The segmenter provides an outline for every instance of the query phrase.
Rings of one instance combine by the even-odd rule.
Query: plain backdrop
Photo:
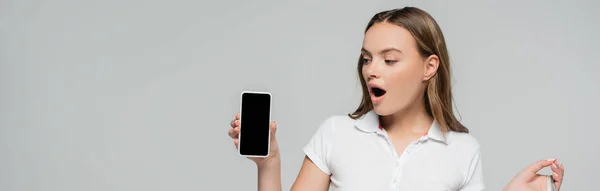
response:
[[[239,109],[239,97],[242,90],[270,91],[273,95],[273,118],[278,124],[278,135],[283,162],[282,177],[284,190],[289,189],[296,177],[304,155],[302,150],[322,120],[332,115],[345,115],[359,106],[360,88],[355,68],[362,42],[364,26],[376,12],[406,6],[416,6],[430,12],[439,23],[445,35],[451,56],[456,110],[461,120],[479,141],[483,150],[483,168],[488,190],[500,190],[521,169],[540,159],[557,158],[566,168],[563,190],[593,190],[598,183],[600,147],[598,118],[600,114],[600,81],[598,55],[600,40],[600,4],[596,1],[479,1],[278,1],[107,0],[101,1],[59,0],[1,0],[0,8],[0,191],[124,191],[256,190],[256,167],[251,161],[239,156],[227,134],[230,120]]]

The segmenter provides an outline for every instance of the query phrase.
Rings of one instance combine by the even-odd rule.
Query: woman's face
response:
[[[425,81],[429,79],[434,74],[438,64],[437,56],[431,56],[425,59],[419,54],[415,40],[409,31],[402,27],[390,23],[382,22],[373,25],[365,34],[362,53],[363,62],[362,73],[369,89],[370,97],[376,113],[384,116],[393,114],[402,110],[410,106],[418,101],[422,100],[426,86]]]

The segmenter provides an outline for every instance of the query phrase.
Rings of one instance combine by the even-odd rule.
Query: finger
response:
[[[556,171],[553,170],[553,172],[557,174],[559,178],[559,179],[556,180],[562,181],[564,176],[564,166],[562,165],[558,167]]]
[[[234,139],[234,144],[237,150],[238,148],[239,150],[239,139]]]
[[[558,165],[554,164],[553,164],[551,168],[553,172],[553,175],[556,175],[555,180],[558,181],[562,181],[563,173],[565,171],[561,170],[561,169]]]
[[[240,128],[238,127],[234,128],[231,128],[229,131],[229,136],[234,139],[237,139],[239,134]]]
[[[553,178],[555,182],[560,182],[561,178],[556,172],[553,172],[552,177]]]
[[[554,183],[556,188],[559,189],[560,185],[562,184],[563,176],[562,166],[563,165],[559,166],[555,163],[553,163],[551,168],[553,172],[552,177],[554,179]]]
[[[546,160],[540,160],[534,163],[528,167],[526,168],[528,172],[534,175],[539,171],[545,167],[549,166],[557,159],[548,159]]]
[[[272,122],[271,122],[270,127],[271,135],[272,133],[271,137],[275,138],[277,129],[277,125],[275,121],[274,121]]]
[[[230,124],[232,128],[239,127],[240,123],[240,120],[232,120]]]
[[[556,190],[560,190],[560,187],[562,183],[561,178],[556,172],[553,172],[552,178],[554,179],[554,185],[556,189]]]
[[[558,162],[558,160],[559,159],[555,160],[553,165],[555,166],[558,171],[556,171],[558,175],[559,174],[561,176],[562,176],[562,172],[560,170],[560,166]]]
[[[561,189],[560,188],[562,184],[564,177],[564,165],[561,164],[559,168],[561,171],[561,173],[559,175],[560,179],[559,177],[560,180],[559,181],[555,181],[555,186],[557,191]]]
[[[239,120],[236,120],[232,121],[231,127],[234,128],[236,128],[240,126],[240,121]]]
[[[228,135],[232,138],[234,138],[234,128],[230,128],[228,132]]]
[[[553,163],[552,162],[551,167],[552,171],[554,172],[558,172],[559,170],[559,168],[557,164]]]
[[[241,119],[240,118],[240,113],[238,113],[240,112],[236,113],[235,118],[237,120]]]
[[[541,170],[541,169],[550,165],[551,165],[554,160],[555,159],[550,159],[546,160],[540,160],[530,165],[519,172],[515,178],[516,179],[518,179],[520,181],[529,181],[536,177],[537,176],[537,172]]]

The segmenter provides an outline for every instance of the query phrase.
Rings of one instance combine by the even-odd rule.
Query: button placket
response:
[[[409,161],[412,156],[418,149],[426,139],[418,139],[409,144],[405,150],[403,152],[397,159],[397,164],[394,179],[395,188],[399,187],[400,181],[401,178],[402,180],[403,175],[401,170],[404,165]]]
[[[389,186],[393,189],[397,189],[399,179],[399,175],[401,167],[401,162],[399,157],[395,149],[391,140],[385,131],[386,130],[381,130],[383,131],[377,131],[377,134],[383,137],[384,138],[391,153],[395,161],[395,168],[393,172],[391,185]]]
[[[400,176],[402,163],[400,158],[396,158],[395,166],[392,183],[392,188],[394,188],[394,189],[398,188]]]
[[[416,152],[423,142],[424,142],[429,138],[426,136],[422,137],[410,143],[400,156],[397,154],[393,144],[391,140],[385,131],[385,130],[382,131],[378,131],[377,134],[383,137],[386,141],[389,148],[393,154],[393,155],[395,159],[396,163],[392,178],[391,186],[394,190],[395,189],[399,188],[400,182],[399,182],[402,177],[402,172],[401,170],[402,168],[410,158],[414,152]]]

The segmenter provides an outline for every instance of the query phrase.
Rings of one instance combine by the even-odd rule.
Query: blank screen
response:
[[[268,154],[269,146],[269,135],[270,113],[270,95],[262,93],[242,93],[242,100],[240,132],[240,154],[244,155],[265,156]]]

